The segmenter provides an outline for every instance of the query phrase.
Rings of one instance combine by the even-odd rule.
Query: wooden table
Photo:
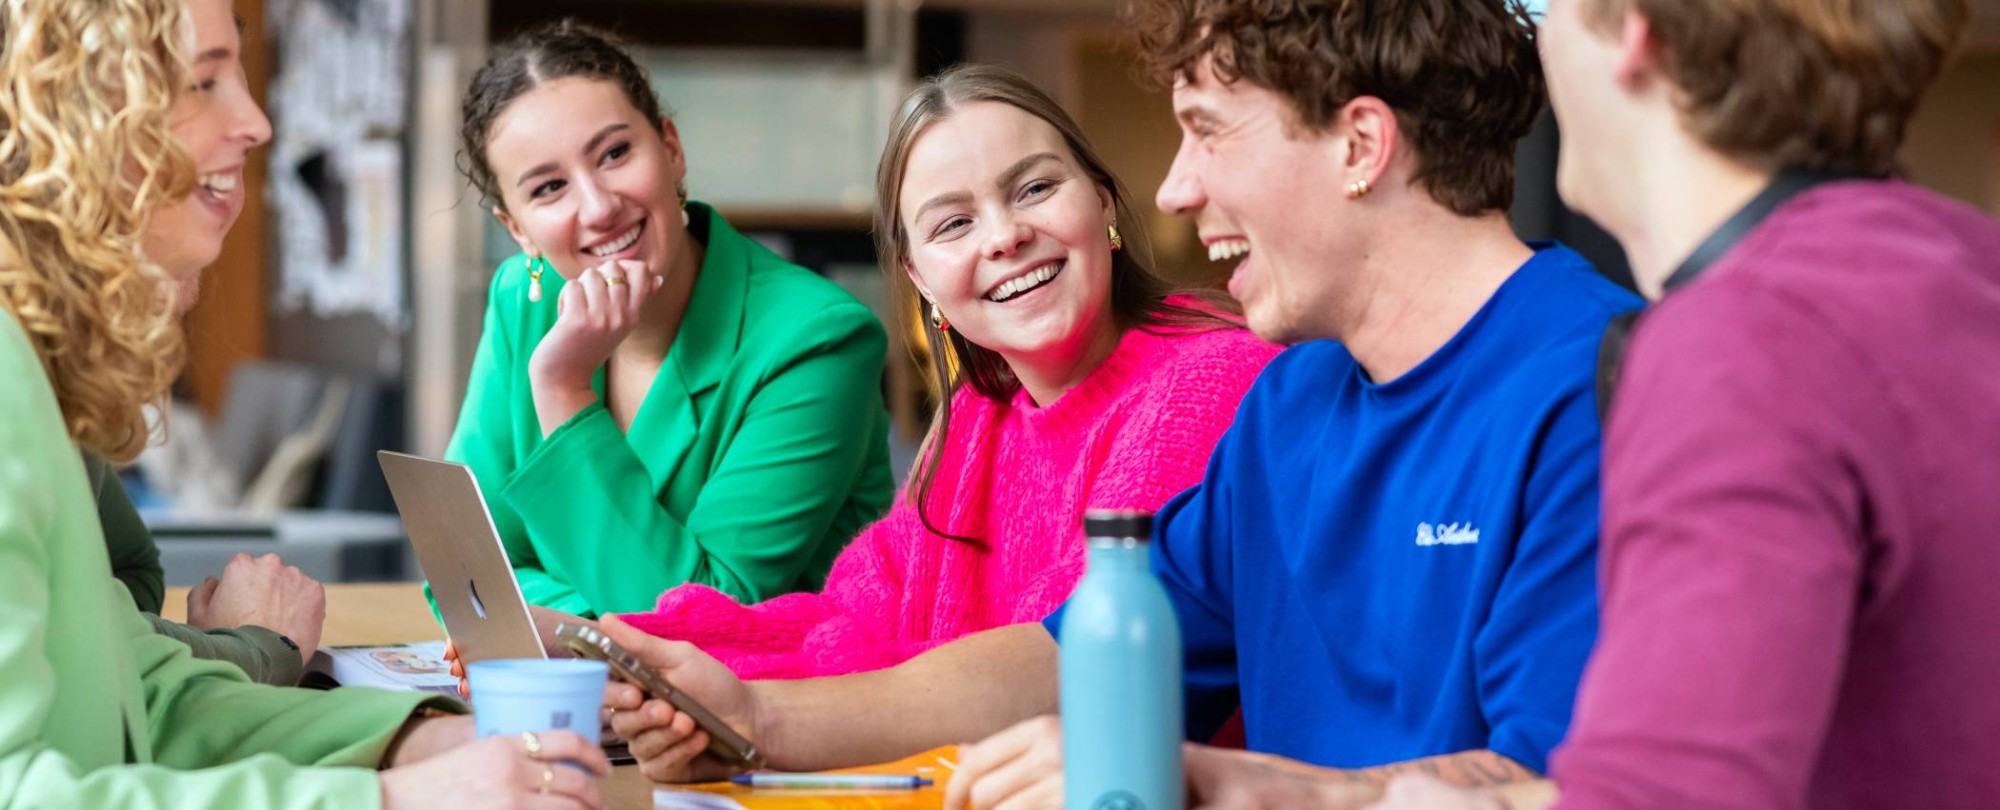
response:
[[[939,781],[940,785],[919,790],[877,793],[752,790],[727,783],[676,786],[656,785],[640,773],[636,765],[620,766],[601,783],[610,810],[651,810],[655,788],[688,789],[727,795],[751,810],[791,810],[859,808],[877,808],[881,810],[929,810],[943,807],[942,783],[949,774],[935,762],[941,756],[955,759],[955,752],[945,749],[924,753],[896,763],[854,770],[861,772],[919,773]],[[380,645],[440,640],[443,636],[417,583],[327,584],[327,614],[321,645]],[[162,616],[177,621],[185,621],[186,588],[169,588]]]
[[[366,583],[327,585],[327,613],[321,643],[327,646],[360,645],[382,645],[441,640],[445,634],[433,617],[419,585],[415,583]],[[174,621],[185,622],[186,588],[168,588],[161,616]]]

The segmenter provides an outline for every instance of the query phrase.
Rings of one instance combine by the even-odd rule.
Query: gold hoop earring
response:
[[[1124,244],[1122,236],[1114,221],[1108,227],[1108,233],[1111,250],[1115,252],[1121,250]]]
[[[951,328],[950,324],[942,314],[941,310],[932,302],[929,306],[929,321],[934,328],[941,332],[949,332]]]
[[[1346,192],[1346,196],[1350,199],[1359,199],[1366,196],[1372,191],[1372,187],[1368,180],[1358,180],[1349,185]]]
[[[690,217],[687,207],[689,199],[689,195],[687,190],[685,178],[676,182],[676,193],[679,205],[681,209],[681,216],[684,228],[690,224]]]
[[[528,268],[530,283],[527,297],[530,302],[539,302],[543,296],[543,289],[541,281],[543,271],[549,267],[547,261],[538,254],[531,254],[528,263]]]

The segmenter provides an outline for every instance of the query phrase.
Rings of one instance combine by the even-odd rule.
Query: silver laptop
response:
[[[503,546],[471,469],[467,465],[382,450],[376,453],[408,535],[450,636],[465,663],[494,659],[546,657]]]
[[[382,450],[376,453],[410,540],[450,636],[465,663],[494,659],[546,657],[508,558],[471,469],[463,464]],[[625,743],[606,725],[601,732],[601,744],[614,766],[635,762]]]

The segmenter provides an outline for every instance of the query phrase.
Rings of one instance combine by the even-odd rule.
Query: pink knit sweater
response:
[[[863,530],[836,560],[821,594],[789,594],[748,607],[709,587],[689,584],[665,592],[654,612],[621,617],[654,635],[692,642],[747,679],[841,674],[889,667],[944,642],[985,629],[1043,618],[1065,599],[1082,573],[1081,515],[1088,508],[1158,509],[1172,496],[1198,482],[1214,446],[1230,424],[1242,395],[1278,349],[1239,329],[1158,335],[1134,329],[1127,333],[1109,358],[1079,385],[1047,407],[1037,407],[1024,391],[998,403],[963,388],[953,397],[949,435],[931,494],[930,518],[942,529],[984,541],[985,549],[927,531],[906,492],[884,518]]]

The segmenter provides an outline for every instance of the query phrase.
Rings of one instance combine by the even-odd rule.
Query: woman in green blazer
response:
[[[835,286],[743,237],[709,207],[685,199],[686,156],[642,69],[608,35],[564,22],[527,33],[503,45],[475,77],[464,98],[463,148],[470,178],[524,251],[498,268],[460,422],[446,455],[473,468],[529,603],[585,616],[650,609],[661,592],[687,581],[709,585],[748,602],[818,586],[842,545],[885,510],[892,494],[880,384],[887,338],[871,311]]]
[[[253,808],[602,807],[601,796],[585,772],[535,760],[523,738],[495,738],[473,743],[469,718],[424,718],[458,707],[433,696],[352,688],[321,692],[253,684],[232,664],[193,658],[187,645],[154,632],[115,578],[82,454],[129,460],[151,435],[145,406],[164,394],[179,367],[180,341],[171,298],[190,295],[242,206],[241,171],[246,152],[269,138],[269,127],[244,81],[229,0],[8,0],[0,5],[0,132],[0,320],[0,808]],[[544,760],[573,759],[602,774],[608,766],[600,750],[571,732],[543,734],[535,746]]]

